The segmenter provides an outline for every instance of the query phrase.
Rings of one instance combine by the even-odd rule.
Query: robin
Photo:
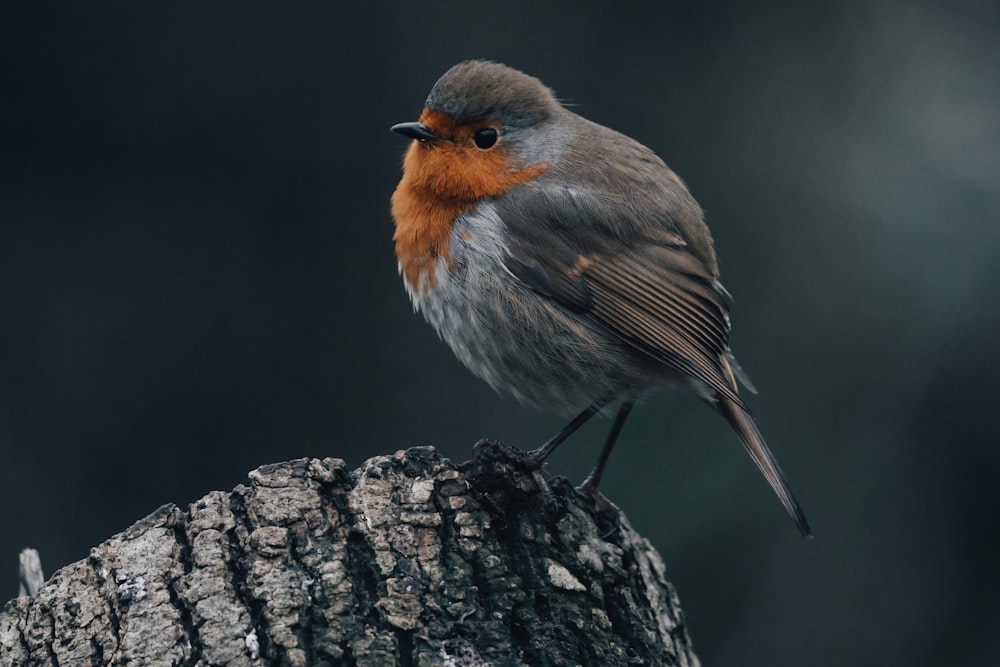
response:
[[[454,65],[434,84],[418,121],[395,124],[391,130],[414,140],[405,153],[402,178],[391,199],[395,246],[400,272],[415,309],[421,312],[466,367],[496,390],[526,402],[577,416],[539,448],[513,456],[549,494],[540,471],[547,456],[586,421],[614,402],[620,406],[595,467],[580,488],[595,496],[607,459],[636,400],[658,388],[677,387],[693,392],[728,421],[804,536],[812,535],[808,523],[740,394],[738,383],[751,392],[757,392],[729,349],[731,297],[721,284],[712,238],[699,206],[682,181],[653,151],[629,137],[572,113],[540,80],[498,63],[474,60]]]

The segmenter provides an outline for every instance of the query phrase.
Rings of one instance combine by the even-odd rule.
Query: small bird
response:
[[[595,496],[607,459],[635,402],[657,388],[678,387],[692,392],[726,418],[804,536],[811,536],[809,524],[739,393],[738,383],[757,393],[729,349],[731,297],[721,284],[712,239],[700,207],[681,180],[652,150],[625,135],[574,114],[540,80],[496,62],[469,60],[453,66],[434,84],[418,121],[395,124],[391,130],[414,140],[405,153],[402,178],[390,200],[398,266],[415,310],[420,311],[465,366],[499,392],[529,403],[577,416],[537,450],[511,455],[550,494],[539,472],[547,456],[586,421],[612,403],[619,402],[617,414],[594,469],[580,488]]]

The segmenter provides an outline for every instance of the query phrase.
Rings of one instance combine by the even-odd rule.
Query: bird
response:
[[[533,451],[510,450],[511,456],[550,494],[540,473],[547,456],[590,418],[617,403],[618,408],[596,464],[579,489],[595,496],[611,451],[635,403],[659,389],[679,389],[694,393],[728,422],[804,537],[813,535],[808,522],[740,393],[740,385],[753,394],[757,391],[733,355],[729,344],[731,297],[720,281],[713,240],[701,208],[681,179],[652,150],[628,136],[582,117],[560,102],[553,91],[535,77],[491,60],[466,60],[451,67],[434,83],[417,121],[394,124],[390,130],[412,140],[405,151],[400,181],[390,199],[399,272],[412,304],[471,372],[502,394],[574,417],[558,433]]]

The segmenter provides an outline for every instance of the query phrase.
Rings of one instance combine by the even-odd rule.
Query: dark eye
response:
[[[477,147],[481,149],[489,149],[495,144],[498,138],[498,131],[492,128],[484,128],[477,131],[474,135],[474,141]]]

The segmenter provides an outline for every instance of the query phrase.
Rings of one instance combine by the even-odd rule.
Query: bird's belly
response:
[[[438,266],[435,284],[421,294],[410,293],[415,305],[462,362],[475,374],[500,392],[509,394],[524,402],[563,412],[579,410],[598,399],[640,394],[657,382],[656,373],[623,342],[587,316],[574,313],[518,282],[495,257],[465,252],[457,265],[442,261]]]

